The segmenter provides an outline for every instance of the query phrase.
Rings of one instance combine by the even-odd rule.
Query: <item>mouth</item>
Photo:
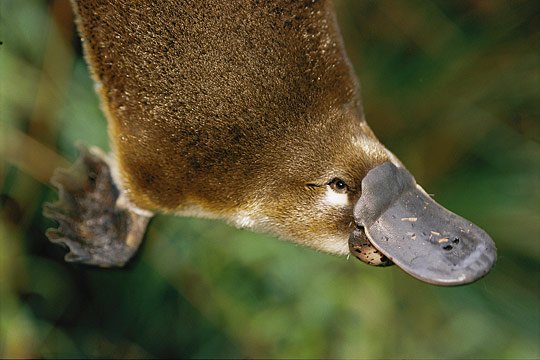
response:
[[[362,194],[354,209],[354,216],[357,227],[350,235],[349,244],[351,254],[368,264],[382,266],[394,264],[414,277],[427,283],[446,286],[461,285],[473,282],[486,275],[496,262],[496,248],[494,243],[486,232],[469,221],[449,211],[434,201],[415,181],[413,177],[408,171],[389,162],[385,162],[369,171],[362,183]]]
[[[374,246],[369,240],[364,231],[362,227],[358,226],[352,231],[349,240],[349,250],[355,257],[369,265],[376,266],[390,266],[394,263],[385,255]]]

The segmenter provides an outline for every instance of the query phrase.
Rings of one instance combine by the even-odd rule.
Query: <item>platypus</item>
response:
[[[351,254],[370,265],[397,265],[420,280],[439,285],[457,285],[472,282],[485,275],[496,261],[496,248],[490,237],[480,228],[435,203],[396,157],[380,143],[366,122],[359,94],[359,85],[345,51],[331,1],[306,1],[208,0],[184,1],[72,0],[76,21],[87,60],[107,121],[112,153],[106,154],[96,148],[82,148],[80,158],[70,170],[58,170],[51,181],[60,191],[60,201],[45,206],[45,215],[59,222],[59,227],[46,232],[50,240],[70,248],[65,260],[107,267],[124,265],[139,247],[150,218],[157,213],[222,219],[237,227],[273,234],[280,238],[332,254],[343,255]]]

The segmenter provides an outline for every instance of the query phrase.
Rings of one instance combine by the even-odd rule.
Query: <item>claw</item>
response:
[[[57,169],[50,182],[59,190],[59,200],[53,203],[44,204],[43,212],[45,216],[60,223],[57,229],[52,228],[47,230],[46,235],[51,242],[65,246],[70,250],[65,257],[65,261],[86,263],[103,267],[122,266],[133,256],[141,242],[150,217],[141,215],[124,206],[120,206],[118,200],[121,193],[114,183],[106,156],[96,149],[88,149],[82,146],[80,157],[70,169]]]

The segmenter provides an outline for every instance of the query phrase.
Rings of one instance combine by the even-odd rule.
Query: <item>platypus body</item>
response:
[[[481,229],[436,204],[418,185],[397,159],[377,139],[365,121],[359,95],[359,88],[342,42],[332,4],[328,1],[143,1],[74,0],[73,5],[86,56],[109,124],[112,154],[106,156],[95,149],[84,152],[73,170],[58,172],[52,181],[60,190],[61,201],[46,207],[46,214],[60,223],[59,228],[47,232],[50,239],[71,248],[66,259],[104,266],[122,265],[132,256],[141,241],[149,218],[156,212],[221,219],[236,226],[264,232],[326,252],[340,255],[352,253],[369,264],[384,265],[395,263],[417,278],[434,284],[453,285],[474,281],[487,273],[495,261],[496,249],[490,237]]]

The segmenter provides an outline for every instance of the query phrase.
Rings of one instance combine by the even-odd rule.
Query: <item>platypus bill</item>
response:
[[[497,259],[495,244],[483,230],[434,202],[393,154],[379,142],[365,121],[356,80],[344,49],[332,5],[329,1],[178,1],[74,0],[73,5],[84,50],[108,122],[112,153],[108,156],[97,149],[83,150],[73,169],[57,171],[51,182],[59,189],[60,201],[45,206],[45,215],[59,222],[59,227],[46,232],[50,240],[70,248],[65,260],[104,266],[123,266],[137,249],[150,219],[156,212],[221,219],[239,227],[267,233],[326,252],[341,255],[351,254],[372,266],[395,264],[419,280],[438,285],[459,285],[477,280],[489,271]]]

